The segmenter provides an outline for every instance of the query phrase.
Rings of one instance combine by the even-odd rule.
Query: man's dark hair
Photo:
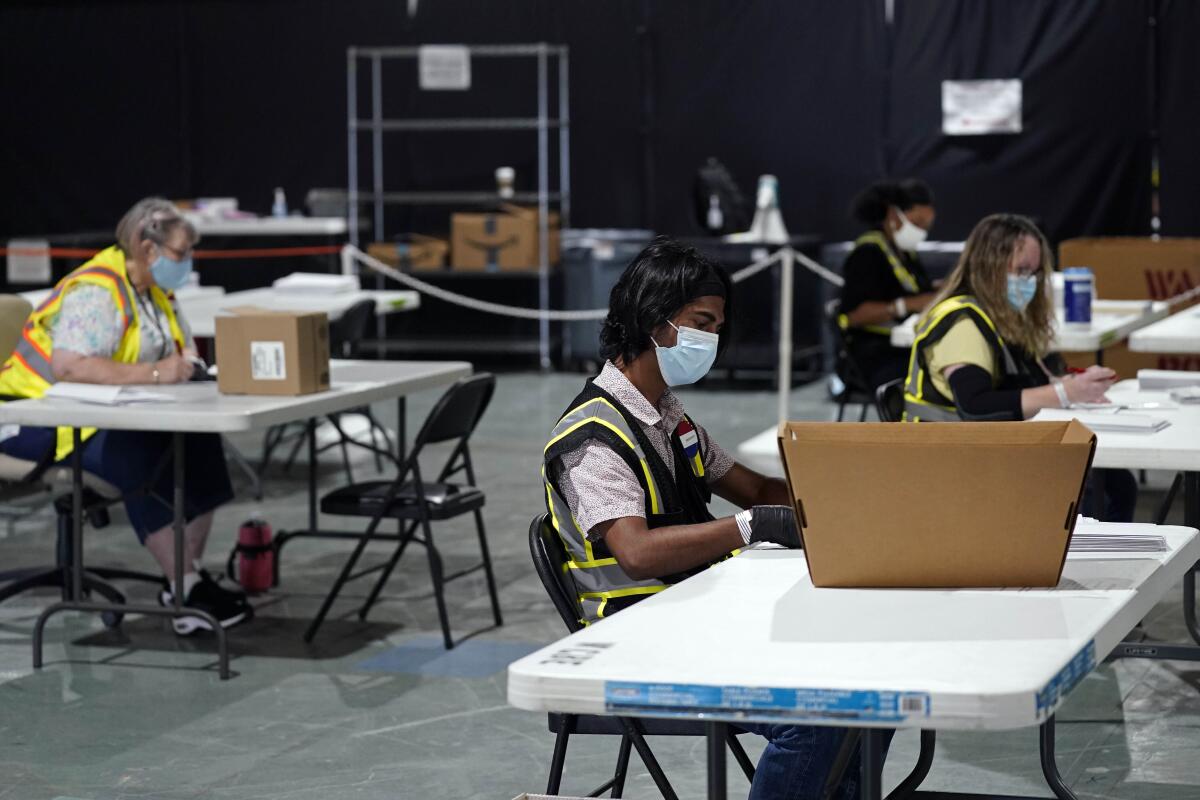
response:
[[[673,317],[687,304],[705,295],[723,295],[725,299],[725,319],[720,340],[720,350],[729,340],[733,318],[732,283],[724,269],[692,247],[683,245],[665,237],[659,237],[639,253],[626,268],[611,292],[608,313],[600,334],[600,354],[602,358],[627,364],[652,346],[651,332]]]
[[[854,218],[871,227],[878,227],[882,225],[889,207],[895,206],[905,213],[915,205],[934,205],[934,198],[931,188],[924,182],[913,177],[899,181],[878,181],[860,192],[853,201],[851,212]]]

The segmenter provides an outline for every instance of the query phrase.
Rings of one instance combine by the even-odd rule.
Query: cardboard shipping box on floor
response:
[[[237,307],[216,318],[216,354],[219,392],[230,394],[277,395],[301,395],[326,390],[330,385],[328,317],[324,312],[297,312],[275,311],[253,307]]]
[[[377,242],[369,244],[367,254],[395,268],[423,271],[441,270],[446,267],[449,250],[449,242],[443,239],[414,234],[409,242]]]
[[[486,271],[536,270],[539,264],[539,215],[537,209],[506,204],[496,213],[454,213],[451,220],[451,258],[454,270]],[[557,212],[549,212],[549,265],[558,264],[560,253],[559,218]]]
[[[1063,422],[882,423],[783,423],[779,430],[779,445],[813,584],[819,587],[949,588],[954,587],[1053,587],[1060,577],[1096,441],[1095,434],[1077,421]]]
[[[1073,238],[1059,245],[1059,268],[1081,266],[1093,269],[1098,299],[1167,300],[1200,284],[1200,238],[1167,238],[1156,240],[1135,237]],[[1121,377],[1135,377],[1138,369],[1200,370],[1200,354],[1161,354],[1133,352],[1123,343],[1105,350],[1105,365],[1115,369]],[[1070,366],[1085,367],[1096,361],[1090,353],[1066,354]]]

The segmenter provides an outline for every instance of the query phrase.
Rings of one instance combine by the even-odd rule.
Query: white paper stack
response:
[[[1200,386],[1200,371],[1186,371],[1141,369],[1137,373],[1139,388],[1143,390],[1165,390],[1182,387]]]
[[[1122,412],[1118,406],[1111,411],[1082,411],[1070,409],[1041,409],[1032,421],[1054,421],[1058,422],[1076,419],[1090,429],[1097,432],[1150,433],[1161,431],[1171,424],[1167,419],[1146,415]]]
[[[1188,386],[1176,388],[1169,391],[1169,396],[1175,401],[1182,404],[1195,404],[1200,403],[1200,386]]]
[[[1075,553],[1164,552],[1167,550],[1166,540],[1162,536],[1147,534],[1126,534],[1120,535],[1076,532],[1071,538],[1068,552]]]
[[[282,292],[304,294],[340,294],[354,292],[360,289],[359,277],[355,275],[341,275],[317,273],[300,273],[292,274],[278,279],[273,282],[273,288]]]
[[[151,391],[137,386],[120,386],[66,382],[57,382],[47,390],[46,396],[102,405],[114,406],[136,403],[175,402],[175,398],[169,394]]]

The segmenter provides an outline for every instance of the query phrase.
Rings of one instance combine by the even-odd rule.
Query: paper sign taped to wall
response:
[[[942,81],[943,132],[947,135],[1019,134],[1022,130],[1022,80],[978,80],[950,81]]]
[[[51,283],[52,275],[49,242],[45,240],[13,239],[7,243],[7,281],[11,284],[28,284],[45,285]]]
[[[468,90],[471,85],[470,52],[468,47],[452,45],[428,45],[419,47],[419,85],[421,90]]]

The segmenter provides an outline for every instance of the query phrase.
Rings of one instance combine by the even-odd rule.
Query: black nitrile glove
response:
[[[751,508],[751,535],[750,542],[769,542],[791,549],[801,549],[802,545],[799,536],[795,513],[791,507],[782,505],[759,505]]]

